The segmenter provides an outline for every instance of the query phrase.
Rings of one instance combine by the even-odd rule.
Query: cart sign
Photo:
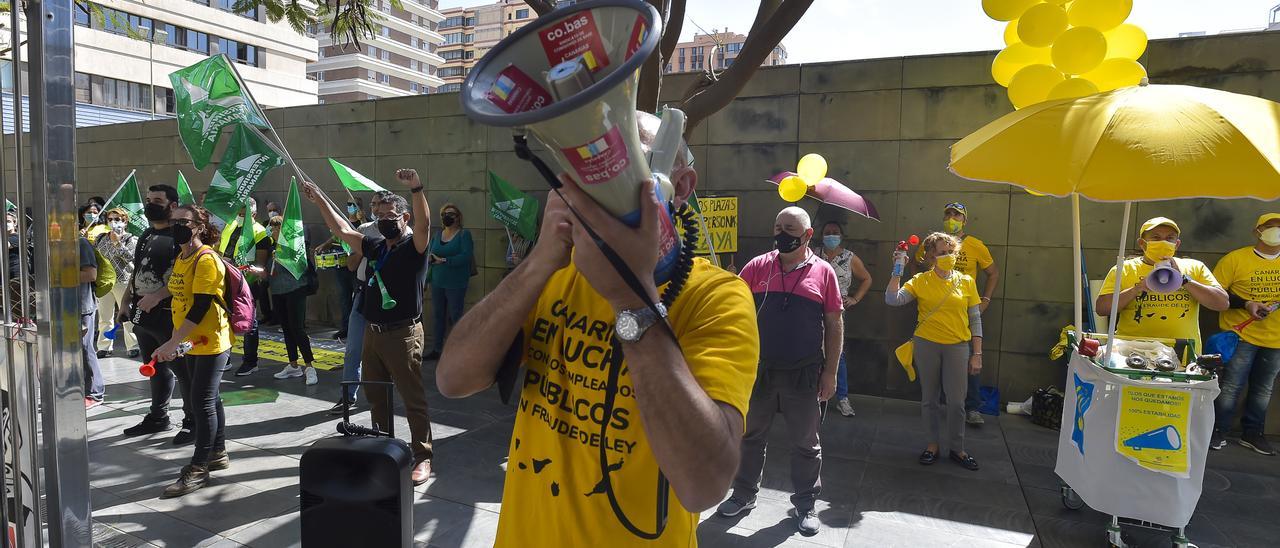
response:
[[[1188,477],[1188,450],[1186,442],[1191,410],[1190,394],[1185,391],[1167,389],[1125,386],[1122,390],[1117,419],[1116,438],[1116,451],[1146,469],[1182,478]]]
[[[705,220],[705,233],[700,233],[699,241],[695,252],[700,255],[708,255],[710,251],[707,245],[707,238],[710,237],[716,253],[736,253],[738,249],[738,197],[702,197],[697,200],[699,208]]]
[[[1085,426],[1084,415],[1088,410],[1092,403],[1094,384],[1083,381],[1078,374],[1073,374],[1075,383],[1075,389],[1076,401],[1072,431],[1071,440],[1083,457],[1084,453],[1084,432]]]

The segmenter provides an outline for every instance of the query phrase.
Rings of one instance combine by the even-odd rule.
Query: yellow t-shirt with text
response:
[[[1148,291],[1140,295],[1119,311],[1116,326],[1117,335],[1134,337],[1180,339],[1190,339],[1195,341],[1197,351],[1203,351],[1199,329],[1199,304],[1186,288],[1181,288],[1174,292],[1163,294]],[[1121,291],[1129,289],[1151,273],[1155,266],[1145,262],[1140,256],[1124,261],[1121,282]],[[1195,259],[1175,258],[1182,273],[1190,279],[1207,286],[1221,287],[1205,264]],[[1099,291],[1100,296],[1114,293],[1114,266],[1108,273]]]
[[[1252,246],[1233,251],[1222,258],[1214,268],[1213,275],[1227,291],[1249,301],[1272,303],[1280,301],[1280,259],[1267,259],[1258,255]],[[1252,323],[1239,332],[1241,339],[1251,344],[1266,348],[1280,348],[1280,314],[1275,318],[1269,317]],[[1244,308],[1231,308],[1219,314],[1219,327],[1228,332],[1251,317]]]
[[[658,468],[644,429],[626,360],[622,361],[614,410],[606,418],[604,402],[615,313],[572,264],[551,276],[523,328],[524,361],[527,368],[511,442],[496,547],[630,546],[696,546],[698,515],[683,508],[673,490],[668,489],[668,521],[661,537],[651,541],[632,535],[614,515],[602,479],[599,447],[605,446],[612,487],[628,520],[645,533],[655,532]],[[668,313],[691,374],[711,399],[731,405],[745,418],[758,364],[758,333],[752,294],[739,278],[698,257],[686,286]],[[667,337],[657,324],[644,337]],[[608,429],[601,438],[601,425],[608,423]]]
[[[184,258],[180,256],[176,259],[167,286],[172,296],[172,318],[175,326],[181,326],[193,304],[195,294],[215,295],[215,300],[203,318],[185,339],[195,345],[187,353],[193,355],[217,355],[232,348],[231,331],[224,304],[225,266],[217,253],[208,246],[203,246],[189,257]]]
[[[979,239],[971,235],[965,235],[956,251],[957,259],[954,269],[975,279],[979,270],[984,270],[994,264],[994,260],[988,247]],[[918,263],[924,261],[925,251],[924,246],[920,245],[917,249],[915,259]]]
[[[970,307],[979,305],[981,301],[973,278],[954,269],[948,280],[940,277],[931,269],[914,276],[904,284],[903,288],[915,297],[918,305],[918,325],[914,336],[939,344],[958,344],[972,340],[972,333],[970,329],[968,311]]]

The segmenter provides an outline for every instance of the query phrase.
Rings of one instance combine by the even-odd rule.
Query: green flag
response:
[[[289,193],[284,207],[283,220],[278,239],[276,243],[275,260],[297,278],[301,279],[306,271],[308,262],[299,192],[295,177],[291,181]]]
[[[245,125],[238,125],[218,168],[210,183],[204,206],[211,213],[230,223],[247,201],[249,195],[264,175],[270,170],[284,163],[279,154],[264,140],[256,129]]]
[[[180,205],[188,205],[195,204],[196,201],[188,184],[182,172],[179,169],[177,177],[177,189]]]
[[[328,159],[338,178],[345,188],[351,191],[372,191],[374,192],[385,191],[385,189],[372,180],[359,173],[345,165],[340,163],[333,159]]]
[[[531,240],[535,238],[537,231],[539,205],[536,199],[515,188],[492,172],[489,172],[490,206],[490,215],[527,240]]]
[[[222,129],[228,125],[239,123],[248,123],[263,128],[270,127],[264,116],[252,99],[242,87],[234,67],[225,55],[218,54],[169,75],[175,95],[179,134],[196,168],[203,169],[208,165]]]
[[[138,189],[135,172],[131,172],[124,180],[102,209],[103,213],[118,207],[126,210],[129,214],[129,219],[126,230],[136,236],[140,236],[150,225],[143,212],[143,201]]]
[[[235,244],[234,262],[239,265],[248,265],[253,264],[256,257],[256,253],[255,248],[257,240],[256,236],[258,223],[253,219],[250,207],[246,200],[243,213],[244,218],[233,222],[241,225],[241,231],[239,239]]]

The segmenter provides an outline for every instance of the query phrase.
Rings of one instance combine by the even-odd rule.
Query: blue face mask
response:
[[[358,209],[354,204],[348,204],[347,207],[347,211],[349,215],[354,215],[357,213]]]
[[[839,235],[823,235],[823,247],[829,250],[833,250],[840,246],[843,238]]]

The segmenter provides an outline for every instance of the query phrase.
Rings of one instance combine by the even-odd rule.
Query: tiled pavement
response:
[[[855,396],[856,418],[829,415],[824,426],[824,489],[818,509],[824,529],[815,537],[801,537],[787,515],[789,483],[786,451],[771,451],[758,508],[733,520],[705,514],[699,533],[701,545],[710,547],[907,546],[1105,546],[1103,528],[1107,518],[1091,510],[1069,511],[1062,507],[1053,470],[1057,433],[1032,425],[1022,417],[988,417],[986,426],[969,429],[966,446],[983,467],[974,473],[946,461],[924,468],[913,461],[921,448],[919,403]],[[91,476],[95,540],[105,546],[248,546],[278,548],[299,545],[298,458],[311,443],[334,433],[335,420],[324,413],[337,398],[340,372],[322,372],[319,386],[306,387],[301,378],[279,381],[269,377],[278,368],[273,364],[244,379],[226,374],[223,389],[237,405],[227,406],[230,470],[215,474],[215,484],[184,498],[163,501],[157,496],[189,457],[191,447],[173,448],[167,435],[124,439],[120,430],[135,423],[147,409],[148,391],[132,360],[105,359],[109,403],[89,412]],[[415,538],[419,546],[491,546],[500,505],[504,461],[513,415],[491,392],[464,400],[444,400],[433,387],[433,364],[427,364],[427,379],[436,443],[435,478],[415,493]],[[1280,457],[1263,457],[1233,444],[1211,455],[1203,496],[1188,535],[1200,546],[1276,546],[1280,538]],[[1167,537],[1136,532],[1140,546],[1168,546]],[[409,432],[401,418],[396,431]]]

